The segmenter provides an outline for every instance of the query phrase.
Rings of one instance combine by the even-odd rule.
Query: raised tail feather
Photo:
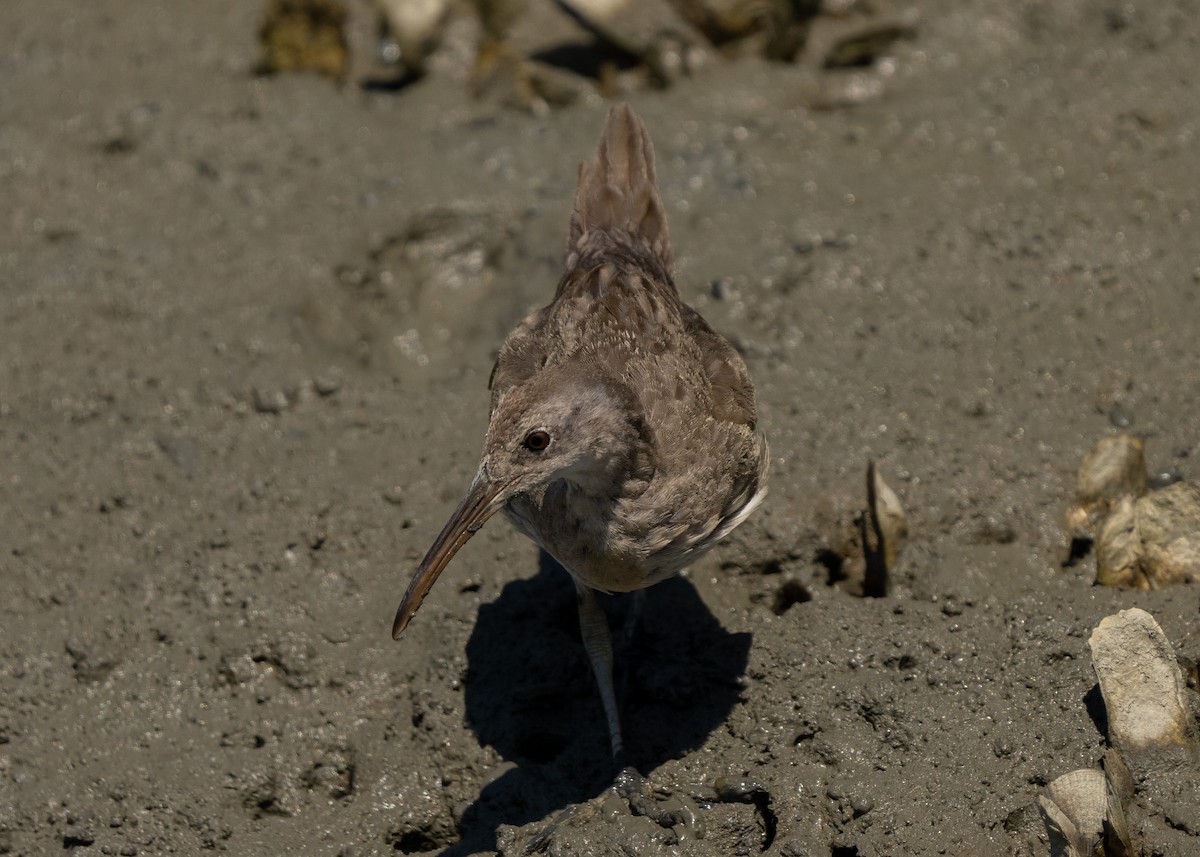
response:
[[[657,257],[666,271],[671,272],[673,264],[666,214],[657,185],[652,142],[642,122],[628,105],[623,104],[610,109],[596,158],[590,163],[581,164],[569,230],[566,265],[570,270],[588,249],[604,242],[606,236],[642,244]]]

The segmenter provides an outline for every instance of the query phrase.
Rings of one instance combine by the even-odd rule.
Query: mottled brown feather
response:
[[[628,105],[619,105],[610,111],[596,157],[591,163],[581,164],[568,233],[567,270],[578,267],[581,258],[592,244],[604,244],[598,232],[635,240],[653,254],[668,276],[674,267],[665,210],[657,185],[652,142],[644,126]]]
[[[567,479],[515,498],[508,503],[509,518],[592,588],[623,590],[644,587],[678,570],[740,522],[766,491],[767,447],[758,431],[753,385],[744,361],[731,344],[680,299],[671,274],[672,255],[665,211],[656,184],[652,148],[645,127],[626,105],[612,109],[595,160],[582,166],[568,233],[567,267],[550,305],[529,315],[503,345],[491,377],[493,422],[513,421],[554,394],[551,379],[579,377],[608,391],[613,406],[638,424],[636,449],[610,453],[629,456],[627,474],[614,473],[613,485],[585,490]]]

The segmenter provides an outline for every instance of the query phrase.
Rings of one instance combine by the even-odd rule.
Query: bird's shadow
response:
[[[481,744],[489,745],[514,766],[487,784],[459,821],[461,840],[442,852],[443,857],[495,850],[499,825],[521,825],[542,819],[567,806],[590,800],[611,784],[615,774],[600,700],[580,636],[575,591],[567,573],[543,552],[537,576],[508,583],[495,601],[481,606],[467,649],[468,666],[465,683],[466,718]],[[712,731],[723,723],[741,696],[741,680],[748,662],[751,634],[726,632],[711,613],[689,581],[676,577],[651,588],[633,634],[624,631],[633,596],[603,597],[614,633],[615,677],[629,761],[645,773],[700,746]]]

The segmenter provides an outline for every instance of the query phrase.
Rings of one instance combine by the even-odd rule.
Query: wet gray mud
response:
[[[535,119],[467,96],[464,60],[403,89],[340,87],[315,76],[254,77],[258,3],[147,4],[9,0],[0,9],[0,467],[0,569],[0,853],[516,854],[564,807],[584,805],[547,844],[550,854],[1044,855],[1049,847],[1034,801],[1047,781],[1100,760],[1106,741],[1086,639],[1101,617],[1131,605],[1148,609],[1187,656],[1196,658],[1200,597],[1195,584],[1148,592],[1094,587],[1090,559],[1067,567],[1064,516],[1081,456],[1116,425],[1144,436],[1150,467],[1200,478],[1199,219],[1200,16],[1189,2],[929,3],[913,36],[877,74],[883,93],[852,107],[813,109],[809,70],[750,59],[711,63],[669,89],[630,95],[656,143],[683,295],[746,354],[774,458],[770,498],[751,520],[680,579],[650,590],[643,621],[616,659],[631,757],[655,783],[685,797],[720,777],[759,781],[771,803],[717,803],[672,830],[597,799],[612,780],[604,722],[579,640],[570,580],[497,519],[461,551],[400,643],[387,634],[407,577],[470,481],[487,417],[487,375],[501,339],[528,309],[549,299],[558,274],[576,165],[593,151],[607,106],[597,97]],[[862,599],[836,566],[827,523],[860,509],[866,461],[873,458],[908,510],[910,538],[887,598]],[[1194,802],[1179,794],[1176,811],[1157,819],[1158,854],[1200,855]]]

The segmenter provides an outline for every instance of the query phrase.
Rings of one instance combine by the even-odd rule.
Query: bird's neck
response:
[[[636,497],[645,491],[653,478],[655,470],[651,446],[643,438],[635,435],[615,449],[605,452],[598,452],[563,476],[574,490],[595,498],[606,501]]]

